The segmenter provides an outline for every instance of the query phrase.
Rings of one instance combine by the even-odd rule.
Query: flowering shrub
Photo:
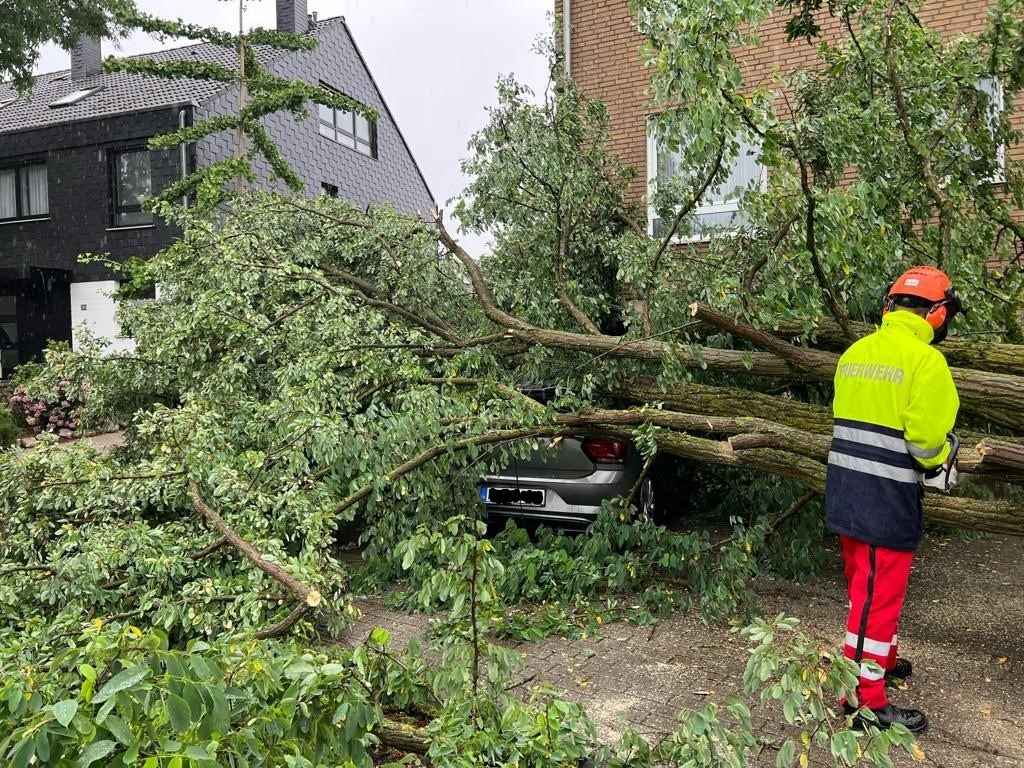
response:
[[[25,384],[18,384],[9,399],[11,413],[15,420],[22,422],[34,435],[45,431],[56,432],[62,429],[75,430],[78,425],[78,417],[81,406],[78,396],[72,392],[72,384],[66,380],[59,380],[51,391],[30,393]]]

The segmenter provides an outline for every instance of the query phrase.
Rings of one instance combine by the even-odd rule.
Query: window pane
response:
[[[151,168],[149,152],[145,150],[121,152],[116,155],[114,164],[115,184],[115,207],[114,226],[130,226],[150,224],[154,220],[151,213],[139,210],[139,204],[151,194]]]
[[[322,104],[318,106],[318,110],[319,120],[323,123],[333,125],[334,119],[334,110],[330,107]]]
[[[16,199],[16,171],[13,169],[0,170],[0,219],[14,218],[17,216]]]
[[[657,178],[664,180],[671,179],[679,174],[680,154],[673,152],[669,152],[663,149],[659,144],[657,155]]]
[[[23,215],[27,216],[46,215],[48,210],[47,168],[45,164],[25,167],[21,169],[22,179],[22,197]]]
[[[998,125],[998,121],[1004,106],[1003,101],[1003,91],[1000,80],[994,77],[986,77],[978,80],[976,88],[988,97],[987,112],[987,120],[990,132],[994,134]]]
[[[757,160],[759,148],[744,140],[739,141],[739,153],[729,171],[729,175],[724,182],[705,196],[708,203],[730,201],[735,201],[749,185],[758,181],[761,176],[761,168]]]
[[[115,216],[115,226],[121,227],[128,226],[138,226],[152,224],[152,214],[144,211],[119,211]]]
[[[371,145],[363,142],[357,142],[356,149],[361,153],[368,156],[372,156],[372,150]]]
[[[354,137],[346,134],[339,131],[337,137],[337,141],[338,141],[345,146],[351,148],[355,148],[356,143]]]
[[[322,122],[319,125],[319,131],[321,135],[336,141],[336,134],[332,126],[328,125]]]
[[[117,156],[116,171],[117,176],[116,180],[118,195],[118,207],[140,204],[143,198],[149,196],[151,189],[150,160],[148,151],[123,152]]]
[[[355,114],[355,134],[357,138],[365,142],[370,142],[370,123],[366,118],[359,114]]]
[[[711,213],[698,213],[698,223],[696,229],[696,234],[701,234],[710,229],[736,228],[746,222],[747,218],[747,213],[736,210],[731,211],[723,211]]]
[[[713,205],[737,200],[740,194],[750,185],[760,180],[762,173],[762,169],[757,159],[760,152],[760,146],[740,138],[738,154],[726,178],[715,188],[709,189],[704,196],[704,205]],[[663,180],[677,176],[680,172],[680,154],[667,152],[658,148],[657,163],[658,178]]]

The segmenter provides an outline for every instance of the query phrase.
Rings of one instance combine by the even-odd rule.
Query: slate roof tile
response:
[[[26,97],[20,96],[8,81],[0,84],[0,133],[10,133],[73,121],[79,121],[126,113],[136,112],[195,101],[202,104],[231,86],[216,81],[187,78],[172,79],[143,74],[122,72],[102,73],[76,81],[70,78],[70,69],[36,76],[32,92]],[[199,43],[127,58],[150,58],[157,62],[191,60],[220,64],[233,69],[238,65],[235,51],[210,43]],[[76,91],[101,85],[103,89],[72,105],[54,108],[48,105]],[[256,46],[257,59],[264,65],[288,52],[266,46]],[[316,35],[328,25],[345,22],[342,17],[320,20],[311,34]]]

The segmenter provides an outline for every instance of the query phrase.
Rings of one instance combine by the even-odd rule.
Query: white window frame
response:
[[[657,188],[658,164],[658,138],[649,119],[647,127],[647,156],[648,188],[647,224],[649,236],[654,237],[654,223],[658,216],[653,204],[654,194]],[[702,216],[734,212],[739,211],[739,199],[732,199],[701,203],[691,214],[698,219]],[[738,228],[724,227],[709,231],[702,231],[696,234],[682,236],[674,234],[672,241],[678,243],[686,243],[709,242],[713,236],[721,236],[736,232]],[[767,168],[759,162],[760,173],[758,184],[762,190],[767,189]]]

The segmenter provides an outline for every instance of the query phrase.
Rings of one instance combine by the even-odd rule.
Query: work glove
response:
[[[947,493],[959,484],[958,463],[957,459],[959,446],[959,441],[955,434],[950,433],[946,436],[950,446],[949,455],[945,463],[924,471],[920,483],[926,488],[930,488],[940,492]]]

